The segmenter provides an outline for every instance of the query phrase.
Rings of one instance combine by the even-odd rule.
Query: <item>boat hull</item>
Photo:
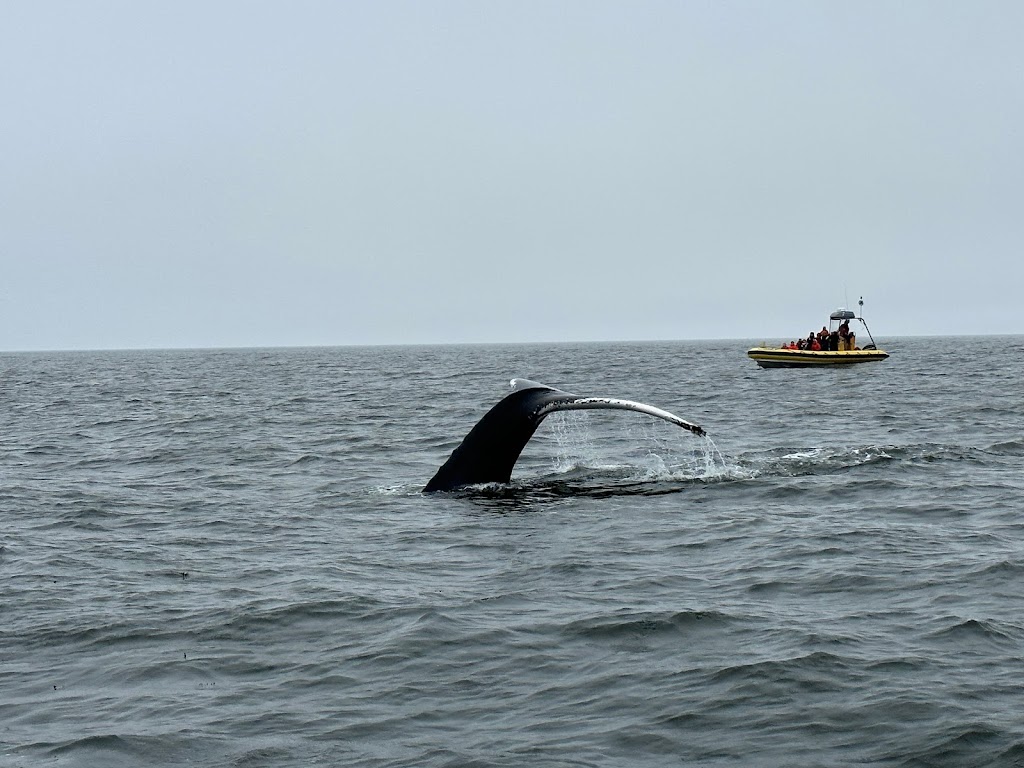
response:
[[[883,360],[889,357],[888,353],[878,349],[831,351],[798,350],[777,348],[756,347],[748,350],[747,355],[763,368],[790,367],[811,367],[845,365]]]

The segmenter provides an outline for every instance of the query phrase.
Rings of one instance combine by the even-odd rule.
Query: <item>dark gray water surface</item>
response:
[[[0,765],[109,766],[456,766],[1015,765],[1024,757],[1024,338],[884,339],[891,360],[844,369],[762,371],[744,357],[744,342],[0,354]],[[552,416],[527,447],[511,485],[427,496],[418,490],[516,375],[582,394],[624,397],[658,405],[706,427],[710,441],[641,414],[591,411]]]

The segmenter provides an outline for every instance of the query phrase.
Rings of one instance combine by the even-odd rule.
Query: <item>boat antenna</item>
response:
[[[862,324],[867,332],[873,348],[876,346],[873,337],[867,324],[863,317],[863,297],[861,296],[858,303],[859,305],[859,311],[860,317],[857,318]]]

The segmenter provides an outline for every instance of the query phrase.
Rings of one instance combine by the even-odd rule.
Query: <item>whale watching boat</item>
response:
[[[827,365],[842,365],[883,360],[890,356],[885,351],[878,349],[864,319],[851,310],[841,308],[831,313],[828,327],[798,344],[790,342],[778,347],[759,346],[749,349],[746,354],[762,368],[787,367],[809,367]],[[862,347],[857,346],[856,335],[849,328],[850,320],[857,320],[863,327],[870,342]],[[863,315],[863,297],[857,302]]]

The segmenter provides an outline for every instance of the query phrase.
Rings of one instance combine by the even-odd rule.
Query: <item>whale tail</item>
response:
[[[517,459],[543,419],[551,413],[564,410],[605,409],[631,410],[660,418],[701,436],[705,434],[702,428],[667,411],[642,403],[615,398],[581,397],[527,379],[513,379],[510,383],[512,391],[488,411],[473,428],[424,488],[424,492],[447,491],[468,485],[487,483],[508,483]]]

